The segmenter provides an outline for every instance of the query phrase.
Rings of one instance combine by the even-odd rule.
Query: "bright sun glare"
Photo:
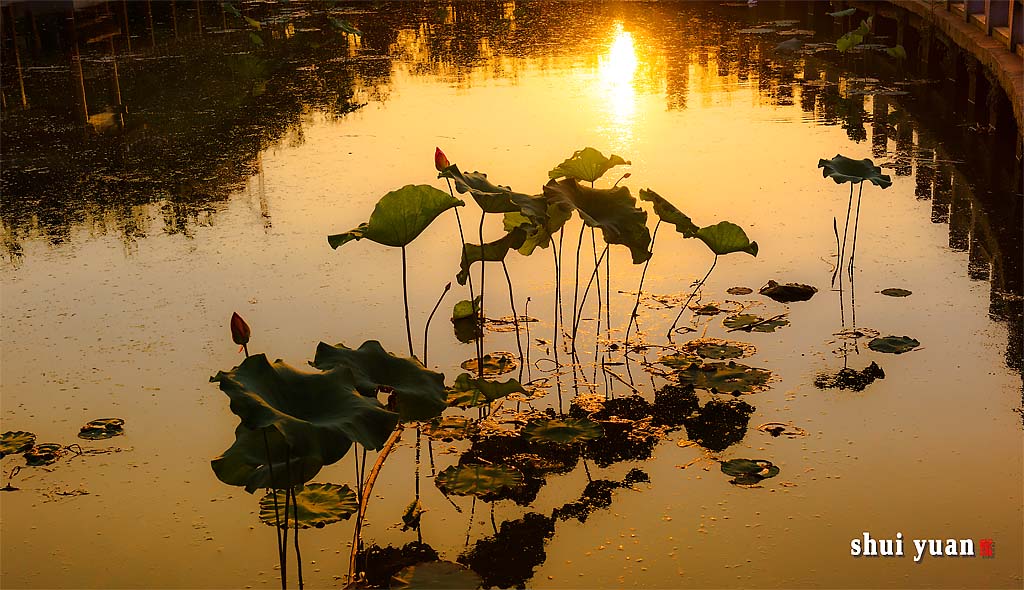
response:
[[[625,31],[622,22],[615,23],[613,40],[608,53],[598,57],[598,82],[604,105],[610,116],[609,127],[618,133],[620,140],[627,143],[631,138],[632,119],[636,109],[636,99],[633,81],[638,65],[638,60],[632,33]]]

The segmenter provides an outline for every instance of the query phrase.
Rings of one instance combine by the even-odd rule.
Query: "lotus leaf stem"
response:
[[[697,284],[685,302],[682,308],[667,332],[667,337],[670,342],[672,341],[672,333],[681,317],[688,307],[689,303],[703,285],[715,267],[719,256],[720,255],[716,254],[713,262],[707,273]]]
[[[650,250],[651,255],[644,264],[637,292],[636,300],[630,316],[625,337],[625,344],[628,348],[629,342],[629,338],[632,326],[635,322],[642,293],[642,288],[648,268],[653,252],[656,237],[661,224],[660,217],[653,231]]]
[[[844,233],[840,251],[840,256],[832,277],[832,285],[834,286],[837,276],[842,265],[842,261],[845,254],[845,247],[848,231],[848,224],[852,207],[853,191],[853,183],[850,184],[850,193],[846,221],[844,225]],[[840,278],[840,284],[841,282],[841,276]]]
[[[519,359],[521,368],[524,361],[524,354],[521,341],[521,336],[519,330],[519,326],[518,315],[515,304],[515,300],[512,282],[508,270],[507,265],[504,259],[502,259],[501,263],[507,283],[509,291],[510,306],[512,311],[514,327],[515,326],[517,347],[519,354]]]
[[[404,427],[400,422],[385,443],[380,452],[375,463],[371,469],[360,496],[359,508],[356,522],[354,539],[350,555],[349,572],[350,583],[354,583],[356,576],[356,560],[358,552],[361,529],[368,503],[371,496],[373,486],[384,463],[400,439]]]
[[[444,298],[451,289],[451,282],[446,284],[446,285],[441,295],[437,301],[426,322],[424,330],[423,353],[423,363],[425,367],[427,363],[428,339],[428,332],[432,320]]]
[[[405,313],[405,321],[409,352],[410,356],[414,358],[414,353],[411,332],[410,317],[408,297],[407,259],[405,246],[401,246],[402,260],[403,297]]]

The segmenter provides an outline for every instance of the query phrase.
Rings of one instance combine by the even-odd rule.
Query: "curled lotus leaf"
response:
[[[65,447],[58,443],[41,443],[24,452],[25,461],[28,466],[42,466],[49,465],[57,461],[64,453]]]
[[[877,352],[897,354],[908,352],[920,346],[920,342],[913,338],[906,336],[896,337],[898,336],[887,336],[885,337],[875,338],[868,343],[869,348]]]
[[[327,525],[347,519],[358,510],[358,501],[355,493],[349,486],[330,483],[310,483],[295,492],[295,509],[289,505],[288,526],[293,527],[297,524],[299,528],[322,528]],[[274,526],[280,513],[281,527],[285,525],[282,511],[285,504],[285,490],[273,490],[260,499],[260,520],[269,526]],[[275,494],[277,507],[275,510]]]
[[[648,189],[640,189],[639,196],[641,200],[652,202],[656,214],[663,222],[673,224],[678,232],[682,234],[686,238],[695,237],[697,232],[700,228],[686,215],[684,214],[668,201],[653,191]]]
[[[570,157],[557,166],[548,173],[549,179],[554,180],[565,177],[581,181],[594,182],[600,178],[610,169],[619,165],[628,165],[632,163],[614,154],[607,158],[599,151],[591,146],[577,151]]]
[[[698,389],[703,389],[713,393],[748,394],[765,389],[771,376],[771,371],[747,366],[730,361],[727,363],[717,362],[700,365],[696,363],[685,369],[676,371],[674,375],[681,384],[689,384]]]
[[[34,446],[36,438],[35,434],[24,431],[8,431],[0,435],[0,458],[8,455],[21,453],[32,448]]]
[[[855,160],[838,154],[833,158],[829,160],[820,159],[817,166],[822,169],[823,178],[832,178],[838,185],[845,182],[860,183],[866,180],[884,189],[892,184],[890,175],[881,174],[881,168],[873,165],[872,159]]]
[[[335,249],[353,240],[367,239],[386,246],[403,247],[409,244],[425,230],[441,213],[455,206],[464,206],[464,202],[446,193],[428,185],[408,185],[386,194],[378,201],[368,221],[345,233],[328,236],[328,243]]]
[[[447,403],[451,406],[465,408],[486,405],[496,400],[514,393],[529,394],[516,379],[510,379],[504,382],[493,380],[473,378],[467,373],[462,373],[457,378],[452,387],[448,389]]]
[[[119,418],[103,418],[90,421],[80,428],[79,437],[88,440],[99,440],[111,438],[123,434],[124,420]]]
[[[475,434],[479,429],[476,423],[469,419],[458,416],[444,416],[434,418],[424,429],[425,433],[432,439],[445,441],[460,440],[467,438]]]
[[[551,203],[547,205],[545,216],[541,219],[531,218],[520,212],[505,213],[503,223],[506,232],[511,232],[518,228],[526,233],[526,237],[522,245],[518,249],[519,253],[525,256],[530,256],[537,247],[546,248],[552,241],[552,236],[558,232],[571,217],[572,209],[568,206],[556,203]]]
[[[504,374],[513,371],[518,367],[517,356],[510,352],[500,351],[483,355],[482,359],[472,358],[463,362],[460,366],[467,371],[479,374],[480,360],[482,360],[482,374],[492,376]]]
[[[456,563],[445,561],[433,561],[407,566],[395,574],[391,580],[390,588],[396,588],[424,590],[450,590],[454,589],[469,590],[480,588],[483,582],[480,576],[471,569]]]
[[[737,225],[727,221],[722,221],[717,224],[701,228],[694,235],[706,244],[709,249],[717,255],[724,255],[736,252],[745,252],[756,257],[758,253],[758,247],[757,242],[750,242],[743,229]]]
[[[454,183],[456,189],[460,194],[469,193],[485,213],[503,213],[518,212],[536,222],[542,223],[546,216],[547,205],[542,196],[532,196],[512,191],[510,187],[493,184],[487,177],[487,174],[480,172],[464,173],[459,170],[458,166],[453,164],[440,172],[439,177],[451,179]]]
[[[438,474],[435,479],[435,484],[443,493],[459,495],[475,495],[479,496],[498,493],[506,488],[518,486],[523,482],[523,474],[518,469],[501,465],[488,465],[466,464],[464,465],[453,465]]]
[[[460,270],[456,277],[459,285],[464,285],[468,282],[470,268],[473,263],[490,261],[494,262],[503,261],[510,250],[519,250],[524,244],[527,238],[527,232],[520,227],[516,227],[503,237],[495,241],[481,245],[466,243],[463,248]]]
[[[601,424],[587,418],[550,418],[548,419],[533,420],[524,427],[523,435],[528,441],[561,444],[568,444],[585,441],[594,440],[604,435],[604,430]]]
[[[250,493],[261,487],[284,487],[308,482],[322,467],[342,459],[354,440],[369,449],[380,449],[398,422],[398,414],[386,410],[376,399],[361,395],[356,389],[356,378],[347,366],[337,366],[318,373],[303,373],[280,361],[270,362],[263,353],[246,358],[239,366],[211,378],[229,398],[231,410],[241,418],[234,444],[211,464],[215,472],[224,484],[244,486]],[[288,472],[292,474],[291,480],[285,479]],[[269,478],[273,470],[274,482]]]
[[[651,257],[650,247],[651,235],[646,225],[647,213],[636,206],[636,199],[630,195],[627,187],[616,187],[609,189],[595,189],[582,186],[573,178],[567,178],[560,181],[551,180],[544,187],[544,193],[550,202],[562,205],[576,210],[587,226],[601,228],[605,243],[624,245],[630,249],[633,264],[643,263]]]
[[[755,485],[763,480],[776,476],[781,470],[770,461],[758,459],[753,460],[747,459],[734,459],[721,463],[721,471],[726,474],[734,478],[729,482],[736,485]]]
[[[334,346],[321,342],[318,346],[312,366],[322,370],[329,370],[341,367],[349,368],[353,374],[357,391],[365,396],[375,398],[381,388],[392,390],[396,397],[399,416],[402,421],[427,420],[439,415],[446,407],[445,398],[444,375],[425,368],[416,358],[398,357],[386,351],[377,340],[365,341],[358,349],[351,349],[341,344]]]

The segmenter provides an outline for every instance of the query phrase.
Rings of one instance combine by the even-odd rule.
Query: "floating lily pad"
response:
[[[444,416],[435,418],[425,427],[424,431],[430,438],[447,442],[454,440],[461,440],[470,437],[479,430],[477,424],[473,421],[464,417],[454,416]]]
[[[900,337],[894,336],[885,336],[887,337],[876,338],[870,341],[868,345],[871,350],[884,353],[901,354],[912,350],[920,346],[920,342],[915,339],[905,336]]]
[[[544,442],[558,444],[567,444],[600,438],[604,433],[603,427],[598,423],[586,418],[552,418],[532,421],[523,429],[523,437],[532,442]]]
[[[453,465],[438,474],[435,479],[435,485],[445,493],[459,495],[483,495],[497,493],[505,488],[517,486],[523,482],[523,474],[516,469],[499,465]]]
[[[770,34],[775,32],[774,28],[759,27],[757,28],[751,28],[741,29],[736,32],[742,34]]]
[[[516,355],[510,352],[501,351],[486,354],[482,357],[483,363],[483,375],[495,376],[510,372],[516,369],[518,366]],[[480,366],[479,359],[472,358],[463,362],[460,366],[464,369],[473,373],[479,374],[478,367]]]
[[[632,163],[614,154],[607,158],[599,151],[591,147],[587,147],[577,151],[569,158],[557,166],[548,173],[549,179],[554,180],[565,177],[572,178],[582,181],[593,182],[597,180],[613,167],[621,165],[628,165]]]
[[[844,368],[835,373],[823,373],[818,375],[814,381],[815,386],[822,389],[833,388],[861,391],[877,379],[885,379],[884,372],[875,362],[871,362],[869,366],[861,371],[848,368]]]
[[[774,300],[782,303],[786,303],[809,300],[817,292],[817,288],[804,284],[794,283],[780,284],[773,280],[771,280],[759,290],[760,294],[764,295]]]
[[[118,418],[105,418],[90,421],[80,429],[78,436],[83,439],[94,440],[108,439],[119,435],[124,434],[123,427],[125,420]]]
[[[704,358],[709,358],[719,360],[731,359],[743,357],[744,349],[736,346],[719,344],[712,344],[703,344],[696,349],[697,354]]]
[[[780,469],[767,460],[735,459],[721,463],[721,471],[727,475],[734,476],[730,483],[737,485],[755,485],[768,478],[776,476],[780,471]]]
[[[774,332],[778,328],[786,326],[790,323],[787,319],[781,318],[776,318],[766,319],[755,315],[745,314],[734,315],[727,317],[723,322],[726,327],[739,330],[769,333]]]
[[[474,301],[464,300],[457,302],[453,308],[453,314],[451,319],[456,337],[460,342],[467,343],[471,342],[481,337],[484,334],[480,324],[479,314],[480,316],[479,307],[481,300],[481,296],[477,296]]]
[[[402,515],[403,524],[402,529],[404,531],[418,528],[419,526],[422,515],[425,511],[421,503],[417,498],[408,505]]]
[[[359,509],[355,492],[349,486],[329,483],[309,483],[295,494],[297,510],[297,520],[299,528],[321,528],[329,524],[346,520]],[[260,520],[273,527],[276,523],[274,496],[268,492],[260,501]],[[282,526],[284,525],[284,516],[282,512],[285,501],[285,490],[275,490],[277,497],[277,504]],[[293,508],[289,505],[288,523],[290,527],[295,527],[296,517]]]
[[[0,435],[0,458],[12,454],[21,453],[33,447],[36,439],[35,434],[24,431],[8,431]]]
[[[753,355],[757,348],[750,344],[746,343],[715,338],[701,338],[686,342],[680,348],[680,352],[684,355],[696,355],[702,359],[725,360],[739,358]],[[698,363],[703,361],[697,359]]]
[[[691,305],[690,308],[694,313],[695,315],[710,316],[714,316],[719,314],[723,311],[718,306],[712,303],[700,305]]]
[[[695,364],[685,369],[677,371],[673,374],[681,384],[689,384],[698,389],[703,389],[714,393],[747,394],[765,389],[771,376],[771,371],[738,364],[733,361],[726,363],[719,362],[700,365]]]
[[[907,290],[899,288],[888,288],[880,291],[881,294],[886,296],[893,297],[906,297],[912,294],[912,291]]]
[[[747,287],[738,286],[736,287],[732,287],[727,289],[727,293],[734,295],[746,295],[750,294],[754,291]]]
[[[659,358],[657,362],[669,367],[679,369],[684,369],[689,367],[694,364],[701,364],[703,359],[694,353],[692,354],[679,354],[667,355]]]
[[[439,590],[464,589],[468,590],[480,588],[482,584],[482,578],[474,571],[456,563],[444,561],[438,561],[418,564],[406,567],[394,575],[391,581],[391,588],[405,588],[421,590]]]
[[[517,392],[525,395],[529,394],[516,379],[512,379],[502,382],[495,380],[479,379],[471,377],[468,373],[462,373],[457,378],[452,387],[447,390],[447,402],[449,406],[466,408],[486,405],[493,401]]]
[[[57,443],[43,443],[34,446],[30,449],[25,451],[24,455],[27,466],[42,466],[49,465],[57,461],[64,452],[64,446]]]

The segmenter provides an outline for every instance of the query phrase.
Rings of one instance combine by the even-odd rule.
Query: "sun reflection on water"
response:
[[[598,57],[597,95],[608,115],[608,121],[603,130],[610,133],[617,141],[619,146],[624,146],[632,141],[632,133],[636,109],[636,92],[634,81],[639,62],[632,33],[625,30],[621,21],[614,24],[613,40],[607,53]]]

